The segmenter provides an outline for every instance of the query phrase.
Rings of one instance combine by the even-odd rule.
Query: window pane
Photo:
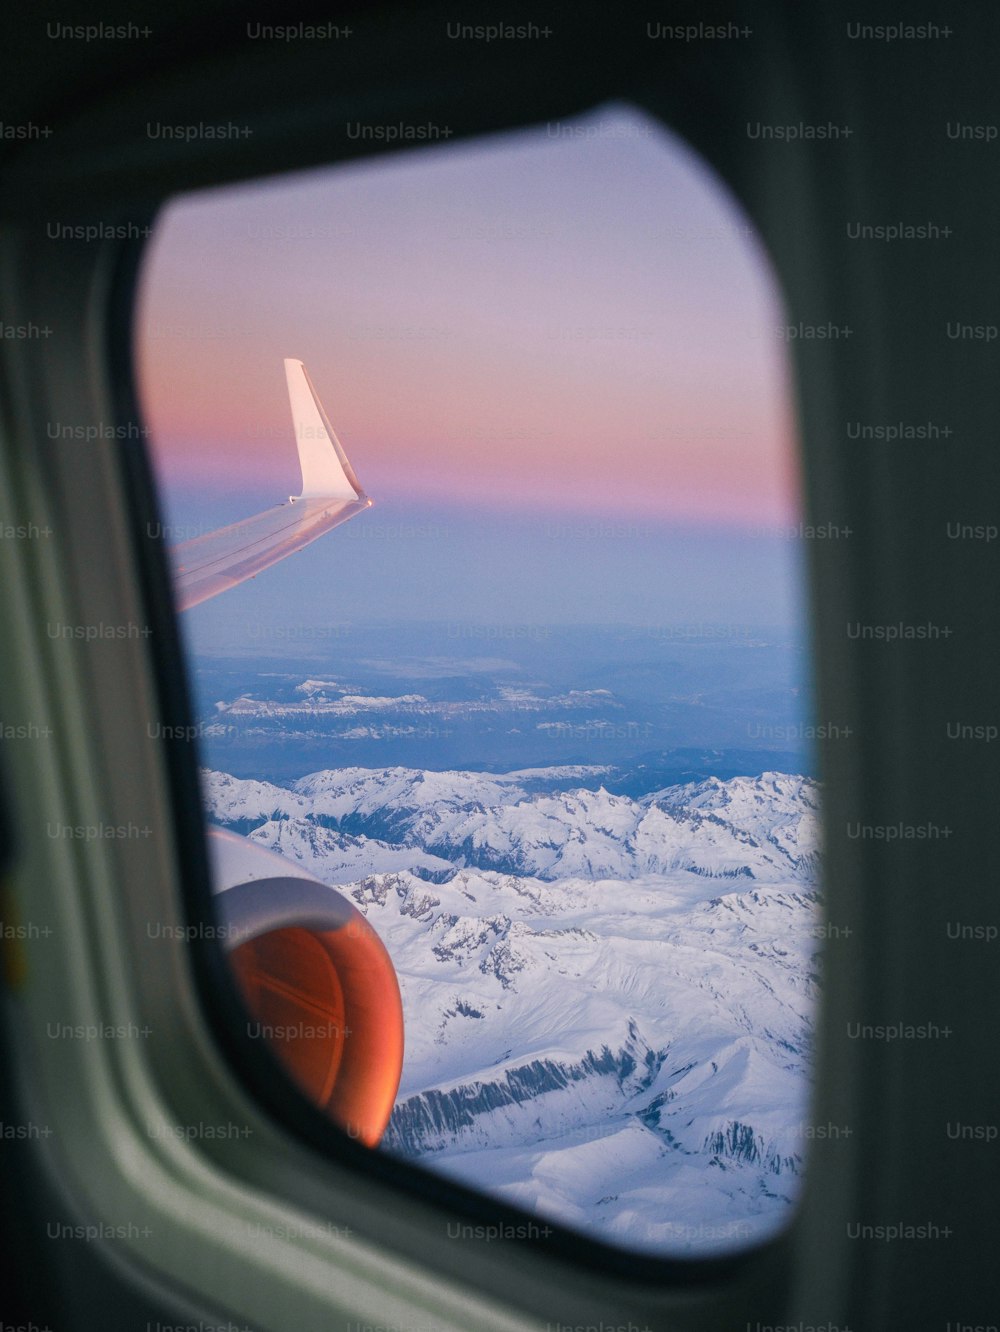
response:
[[[300,359],[372,506],[286,560],[184,614],[209,822],[247,839],[244,879],[276,874],[269,850],[355,908],[385,946],[399,983],[406,1040],[398,1092],[380,1147],[615,1245],[667,1254],[729,1251],[781,1227],[800,1189],[807,1142],[810,1045],[817,978],[817,802],[801,580],[803,543],[784,321],[774,277],[758,239],[719,182],[682,142],[632,109],[608,107],[577,120],[178,199],[160,222],[145,270],[137,359],[172,544],[195,540],[303,491],[282,360]],[[327,963],[302,951],[302,975]]]

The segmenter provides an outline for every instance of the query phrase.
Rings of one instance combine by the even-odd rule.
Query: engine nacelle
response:
[[[400,1079],[404,1044],[402,1004],[395,971],[387,950],[367,920],[342,894],[308,875],[294,863],[231,832],[211,828],[209,840],[216,871],[216,903],[233,970],[253,1020],[247,1025],[250,1036],[265,1039],[304,1094],[351,1136],[372,1147],[378,1144],[390,1117]]]

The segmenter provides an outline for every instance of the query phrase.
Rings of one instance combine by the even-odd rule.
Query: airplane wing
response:
[[[299,550],[323,534],[371,506],[324,411],[302,361],[286,358],[284,362],[302,477],[302,494],[249,518],[175,546],[172,551],[177,609],[188,609],[239,584]]]

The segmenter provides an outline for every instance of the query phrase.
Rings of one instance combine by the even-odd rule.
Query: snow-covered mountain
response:
[[[501,684],[475,698],[434,699],[415,692],[388,695],[369,693],[362,685],[345,681],[308,679],[293,688],[294,698],[273,698],[244,693],[230,700],[216,700],[211,716],[204,720],[203,733],[209,737],[237,731],[250,735],[278,724],[286,734],[294,728],[296,734],[351,736],[351,730],[336,730],[336,723],[361,718],[396,729],[401,721],[432,718],[441,723],[457,723],[480,716],[520,718],[530,724],[532,715],[574,716],[583,713],[592,727],[620,727],[623,704],[606,688],[535,691],[527,687]],[[568,726],[565,720],[536,723],[538,728]],[[615,721],[589,716],[595,711],[612,711]]]
[[[726,1248],[779,1226],[798,1190],[804,1146],[811,1022],[816,986],[817,787],[808,779],[776,773],[668,788],[635,801],[600,787],[601,768],[536,769],[503,774],[355,768],[313,773],[287,788],[208,772],[205,779],[209,816],[288,856],[352,898],[385,940],[399,974],[407,1025],[407,1050],[400,1092],[384,1145],[530,1209],[627,1245],[681,1252]]]

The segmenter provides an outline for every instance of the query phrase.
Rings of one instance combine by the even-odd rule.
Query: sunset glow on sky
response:
[[[572,136],[544,127],[186,197],[161,216],[147,259],[138,320],[137,359],[141,392],[161,473],[170,488],[227,492],[273,487],[278,500],[299,489],[282,365],[285,355],[303,360],[367,492],[396,509],[415,501],[567,514],[640,515],[646,520],[729,526],[796,521],[798,514],[793,437],[784,362],[787,349],[776,331],[783,318],[761,248],[721,186],[681,142],[636,112],[605,108],[578,122]]]

